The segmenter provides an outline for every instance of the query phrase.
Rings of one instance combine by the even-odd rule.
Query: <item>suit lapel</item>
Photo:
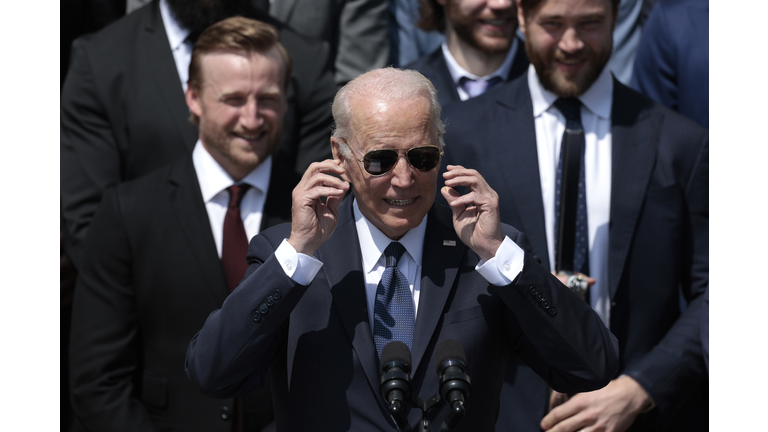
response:
[[[339,221],[333,235],[316,253],[318,259],[323,262],[323,269],[330,288],[334,306],[336,307],[346,332],[361,363],[362,368],[377,399],[382,402],[378,392],[380,375],[377,368],[377,354],[372,335],[368,315],[362,259],[352,207],[354,195],[350,195],[341,203],[339,211]]]
[[[158,103],[164,103],[174,120],[174,124],[177,129],[182,140],[174,144],[183,146],[185,154],[191,153],[197,140],[197,129],[188,122],[189,111],[185,100],[176,66],[159,10],[159,1],[152,2],[150,13],[146,15],[143,28],[138,37],[138,45],[145,55],[147,64],[151,66],[151,77],[146,77],[147,80],[153,80],[156,85],[156,93],[160,99]]]
[[[488,124],[493,124],[495,128],[487,128],[486,142],[503,142],[494,148],[497,153],[492,159],[498,167],[483,174],[494,188],[498,188],[500,197],[512,197],[512,203],[504,203],[503,207],[514,209],[518,216],[521,226],[514,227],[525,232],[533,246],[533,253],[538,257],[545,268],[550,268],[544,217],[544,209],[542,197],[532,103],[525,75],[502,86],[492,103],[500,105],[503,109],[489,110],[493,118],[489,119]],[[502,215],[503,221],[508,219]]]
[[[521,39],[517,38],[518,42],[518,47],[507,77],[505,81],[511,81],[519,76],[523,75],[528,68],[529,64],[529,60],[526,53],[525,48],[525,44]]]
[[[292,169],[280,164],[273,158],[273,165],[271,171],[269,186],[264,207],[260,229],[261,232],[272,226],[291,221],[292,190],[300,180],[299,175]]]
[[[446,61],[442,52],[442,48],[438,46],[438,49],[429,55],[428,61],[429,69],[425,75],[430,79],[438,94],[438,98],[440,105],[444,107],[447,104],[451,102],[460,101],[459,95],[448,68]]]
[[[450,216],[452,211],[441,204],[435,203],[429,213],[428,217],[423,249],[421,284],[421,290],[412,349],[412,370],[416,371],[437,328],[438,323],[443,313],[447,299],[451,291],[466,248],[456,234]],[[454,242],[454,246],[443,245],[446,240]]]
[[[612,115],[612,162],[608,276],[610,297],[613,298],[617,290],[630,247],[638,218],[644,202],[656,158],[659,135],[664,118],[660,113],[651,115],[649,108],[653,105],[650,101],[633,92],[614,79]]]
[[[177,221],[183,232],[197,263],[197,266],[203,274],[206,285],[211,293],[219,304],[223,303],[227,295],[225,278],[216,249],[207,214],[192,161],[191,156],[187,156],[181,161],[172,166],[169,178],[169,201]]]

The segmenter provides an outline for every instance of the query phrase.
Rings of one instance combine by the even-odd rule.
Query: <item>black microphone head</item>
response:
[[[382,350],[381,357],[381,372],[385,373],[389,368],[388,364],[396,361],[402,363],[409,373],[410,371],[411,353],[407,345],[400,341],[392,341],[385,346]]]
[[[450,366],[452,362],[456,360],[462,363],[461,369],[465,371],[467,363],[465,351],[461,343],[452,339],[442,341],[438,344],[435,350],[435,355],[437,372],[440,376],[446,367]]]

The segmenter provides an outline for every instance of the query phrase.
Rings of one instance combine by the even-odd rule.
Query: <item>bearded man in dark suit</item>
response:
[[[484,96],[446,107],[444,115],[449,123],[447,164],[459,162],[482,172],[500,197],[502,220],[523,230],[530,238],[534,253],[548,270],[563,270],[561,279],[582,294],[620,341],[620,372],[606,388],[569,396],[549,391],[541,379],[524,387],[515,378],[533,375],[523,364],[509,372],[501,403],[508,407],[530,404],[523,418],[500,418],[500,430],[551,431],[598,430],[696,431],[708,429],[708,382],[699,335],[699,316],[708,279],[708,132],[693,122],[655,103],[618,82],[605,66],[610,56],[619,0],[520,0],[517,11],[531,64],[526,75]]]
[[[428,31],[437,30],[445,34],[445,40],[435,51],[408,64],[405,68],[417,70],[430,79],[437,90],[439,99],[442,106],[452,102],[469,99],[485,92],[489,88],[502,82],[511,80],[521,75],[529,64],[522,42],[516,35],[518,25],[514,1],[458,0],[420,0],[420,20],[417,26]]]

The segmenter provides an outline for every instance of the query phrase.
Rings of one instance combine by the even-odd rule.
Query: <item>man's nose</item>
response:
[[[515,4],[515,2],[511,0],[488,0],[487,4],[490,9],[507,9],[511,7]]]
[[[565,30],[560,40],[558,45],[560,49],[564,52],[569,53],[575,53],[581,50],[585,46],[577,30],[573,27],[569,27],[565,29]]]
[[[247,102],[244,106],[240,117],[240,123],[242,127],[250,130],[254,130],[259,128],[263,123],[263,117],[259,106],[257,101],[253,100]]]
[[[413,169],[408,162],[406,154],[399,154],[398,159],[392,171],[391,185],[402,188],[406,188],[412,185],[413,181]]]

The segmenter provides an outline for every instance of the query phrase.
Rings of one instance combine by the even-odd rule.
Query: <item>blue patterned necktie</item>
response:
[[[563,135],[557,173],[556,194],[556,225],[555,229],[556,251],[563,250],[556,258],[558,271],[563,270],[583,273],[589,275],[589,242],[585,179],[584,151],[585,145],[584,133],[581,121],[580,112],[581,102],[576,98],[560,98],[553,104],[566,117],[566,129]],[[563,232],[562,245],[559,245],[560,227],[561,223]],[[563,177],[563,172],[570,172],[569,179]],[[573,181],[578,178],[577,182]]]
[[[386,248],[384,252],[386,267],[377,288],[374,306],[374,322],[373,335],[379,361],[383,347],[393,340],[404,342],[411,350],[414,331],[414,304],[408,281],[401,271],[396,266],[405,251],[404,246],[397,242],[391,242]]]

